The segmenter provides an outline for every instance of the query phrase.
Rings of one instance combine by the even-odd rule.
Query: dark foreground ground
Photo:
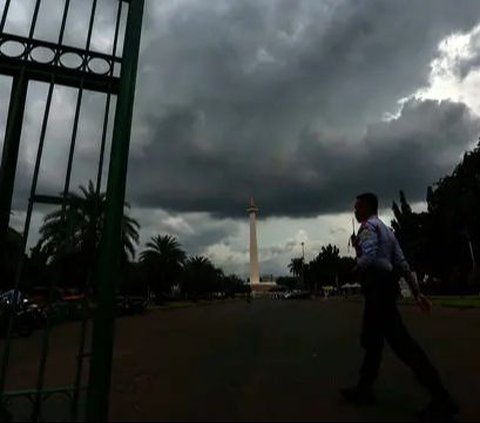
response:
[[[362,303],[339,300],[270,301],[258,299],[250,304],[238,302],[180,309],[153,311],[143,316],[118,319],[111,398],[111,419],[127,421],[186,421],[411,421],[416,410],[425,403],[426,397],[409,372],[387,348],[378,387],[378,405],[358,408],[342,403],[338,395],[338,388],[355,381],[362,352],[358,341]],[[462,310],[436,307],[431,315],[423,315],[411,306],[402,306],[401,310],[411,331],[437,365],[447,385],[458,399],[463,409],[458,421],[480,421],[480,309]],[[71,324],[56,329],[48,364],[47,386],[71,384],[73,376],[73,353],[79,330]],[[37,367],[39,333],[30,338],[16,341],[9,381],[11,388],[31,388],[30,380]]]

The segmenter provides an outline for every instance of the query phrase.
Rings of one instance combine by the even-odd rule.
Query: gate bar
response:
[[[120,79],[120,91],[117,99],[114,128],[109,167],[105,216],[105,221],[100,248],[100,257],[95,279],[98,288],[97,301],[94,317],[92,340],[92,351],[87,398],[87,422],[108,421],[110,384],[113,354],[115,299],[117,280],[120,274],[121,240],[123,210],[125,198],[126,178],[133,109],[135,93],[135,86],[141,34],[144,0],[130,0],[126,28],[122,69]]]

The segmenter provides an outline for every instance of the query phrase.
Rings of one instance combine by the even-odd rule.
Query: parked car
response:
[[[293,290],[291,291],[287,291],[284,293],[283,294],[283,299],[307,299],[310,297],[310,293],[307,291],[297,290]]]
[[[10,290],[0,295],[0,332],[4,337],[7,333],[10,320],[12,319],[12,333],[21,336],[29,336],[33,331],[35,327],[35,313],[29,301],[25,298],[21,292],[14,293],[16,292],[14,290]]]
[[[147,309],[147,303],[145,298],[139,297],[128,297],[117,297],[116,312],[118,316],[122,316],[138,314],[144,313]]]

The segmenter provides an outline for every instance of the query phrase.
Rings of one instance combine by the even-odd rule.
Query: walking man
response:
[[[352,234],[352,241],[357,253],[357,263],[354,269],[354,273],[362,283],[365,300],[361,344],[365,351],[358,384],[353,387],[340,390],[343,398],[349,402],[357,404],[371,404],[375,402],[373,387],[381,363],[384,340],[388,343],[397,356],[413,371],[417,379],[429,392],[432,398],[427,407],[419,413],[419,419],[426,421],[445,421],[458,412],[458,407],[444,387],[438,372],[424,352],[407,331],[396,305],[396,300],[400,292],[398,280],[402,275],[408,284],[416,303],[422,311],[429,312],[432,304],[420,291],[415,274],[411,271],[397,240],[394,234],[378,217],[378,198],[373,193],[364,193],[357,197],[355,205],[355,217],[361,225],[356,236]]]

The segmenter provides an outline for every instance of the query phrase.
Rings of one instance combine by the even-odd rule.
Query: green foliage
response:
[[[22,239],[22,235],[13,229],[8,227],[5,243],[6,243],[5,248],[0,249],[0,288],[3,290],[11,289],[14,285],[16,270],[21,257]]]
[[[65,255],[80,252],[90,257],[96,256],[100,242],[105,220],[106,194],[96,192],[93,182],[89,181],[88,187],[79,186],[80,194],[72,193],[67,195],[67,203],[64,209],[60,208],[45,216],[43,224],[40,230],[41,237],[39,243],[41,249],[49,256],[49,261],[53,261]],[[135,247],[139,239],[139,223],[125,214],[122,223],[122,237],[123,249],[125,258],[133,258],[135,254]],[[125,206],[128,210],[129,206],[126,202]]]
[[[144,269],[148,274],[148,284],[151,290],[159,297],[163,294],[169,294],[172,288],[175,284],[179,283],[182,267],[186,259],[186,255],[176,238],[168,235],[158,235],[151,238],[146,245],[146,249],[140,254],[140,259]]]
[[[37,245],[32,249],[30,260],[35,265],[48,264],[58,276],[60,285],[76,287],[81,287],[95,266],[105,220],[106,194],[96,192],[93,182],[89,181],[88,187],[79,186],[80,194],[72,193],[67,195],[65,208],[60,208],[45,216],[40,231],[41,236]],[[139,223],[124,213],[122,224],[122,247],[124,263],[135,256],[135,247],[139,239]],[[124,208],[128,209],[130,205],[126,204]]]
[[[244,294],[249,292],[250,288],[249,284],[248,284],[236,275],[235,274],[231,274],[226,276],[222,276],[220,280],[220,292],[225,296],[233,297],[237,294]]]
[[[304,259],[302,258],[292,258],[288,266],[289,270],[293,275],[298,277],[301,276],[304,269]]]
[[[308,271],[306,278],[310,283],[313,282],[315,286],[336,285],[340,259],[339,250],[336,246],[330,244],[325,247],[322,247],[320,252],[318,254],[308,265]]]
[[[221,290],[221,284],[224,276],[222,271],[214,266],[208,258],[201,256],[193,256],[195,257],[188,258],[184,265],[181,280],[181,290],[184,295],[190,298],[196,299]]]
[[[315,292],[320,286],[332,285],[341,285],[347,282],[351,282],[350,277],[350,273],[355,263],[354,259],[350,257],[340,257],[338,247],[328,244],[327,246],[323,246],[315,258],[308,263],[304,265],[305,279],[305,288]],[[295,274],[293,271],[294,267],[294,263],[299,263],[303,265],[302,259],[292,259],[289,266],[290,271]]]
[[[394,202],[392,207],[395,217],[392,226],[412,266],[419,274],[421,279],[425,274],[440,280],[440,284],[434,287],[436,291],[455,293],[478,291],[479,280],[478,267],[474,266],[471,253],[478,262],[480,250],[480,184],[480,142],[473,150],[465,153],[462,161],[451,174],[441,179],[427,190],[427,212],[413,213],[407,202],[404,193],[400,192],[400,207]]]
[[[291,290],[301,288],[300,283],[297,277],[286,276],[284,277],[279,277],[276,282],[277,282],[277,286],[278,285],[287,289],[287,290]]]
[[[404,191],[400,191],[400,207],[393,201],[392,208],[394,215],[394,220],[390,223],[393,229],[411,266],[416,270],[420,279],[422,279],[424,274],[428,272],[428,267],[423,257],[427,248],[428,240],[425,234],[429,231],[431,226],[426,213],[413,213],[411,208],[407,201]]]

